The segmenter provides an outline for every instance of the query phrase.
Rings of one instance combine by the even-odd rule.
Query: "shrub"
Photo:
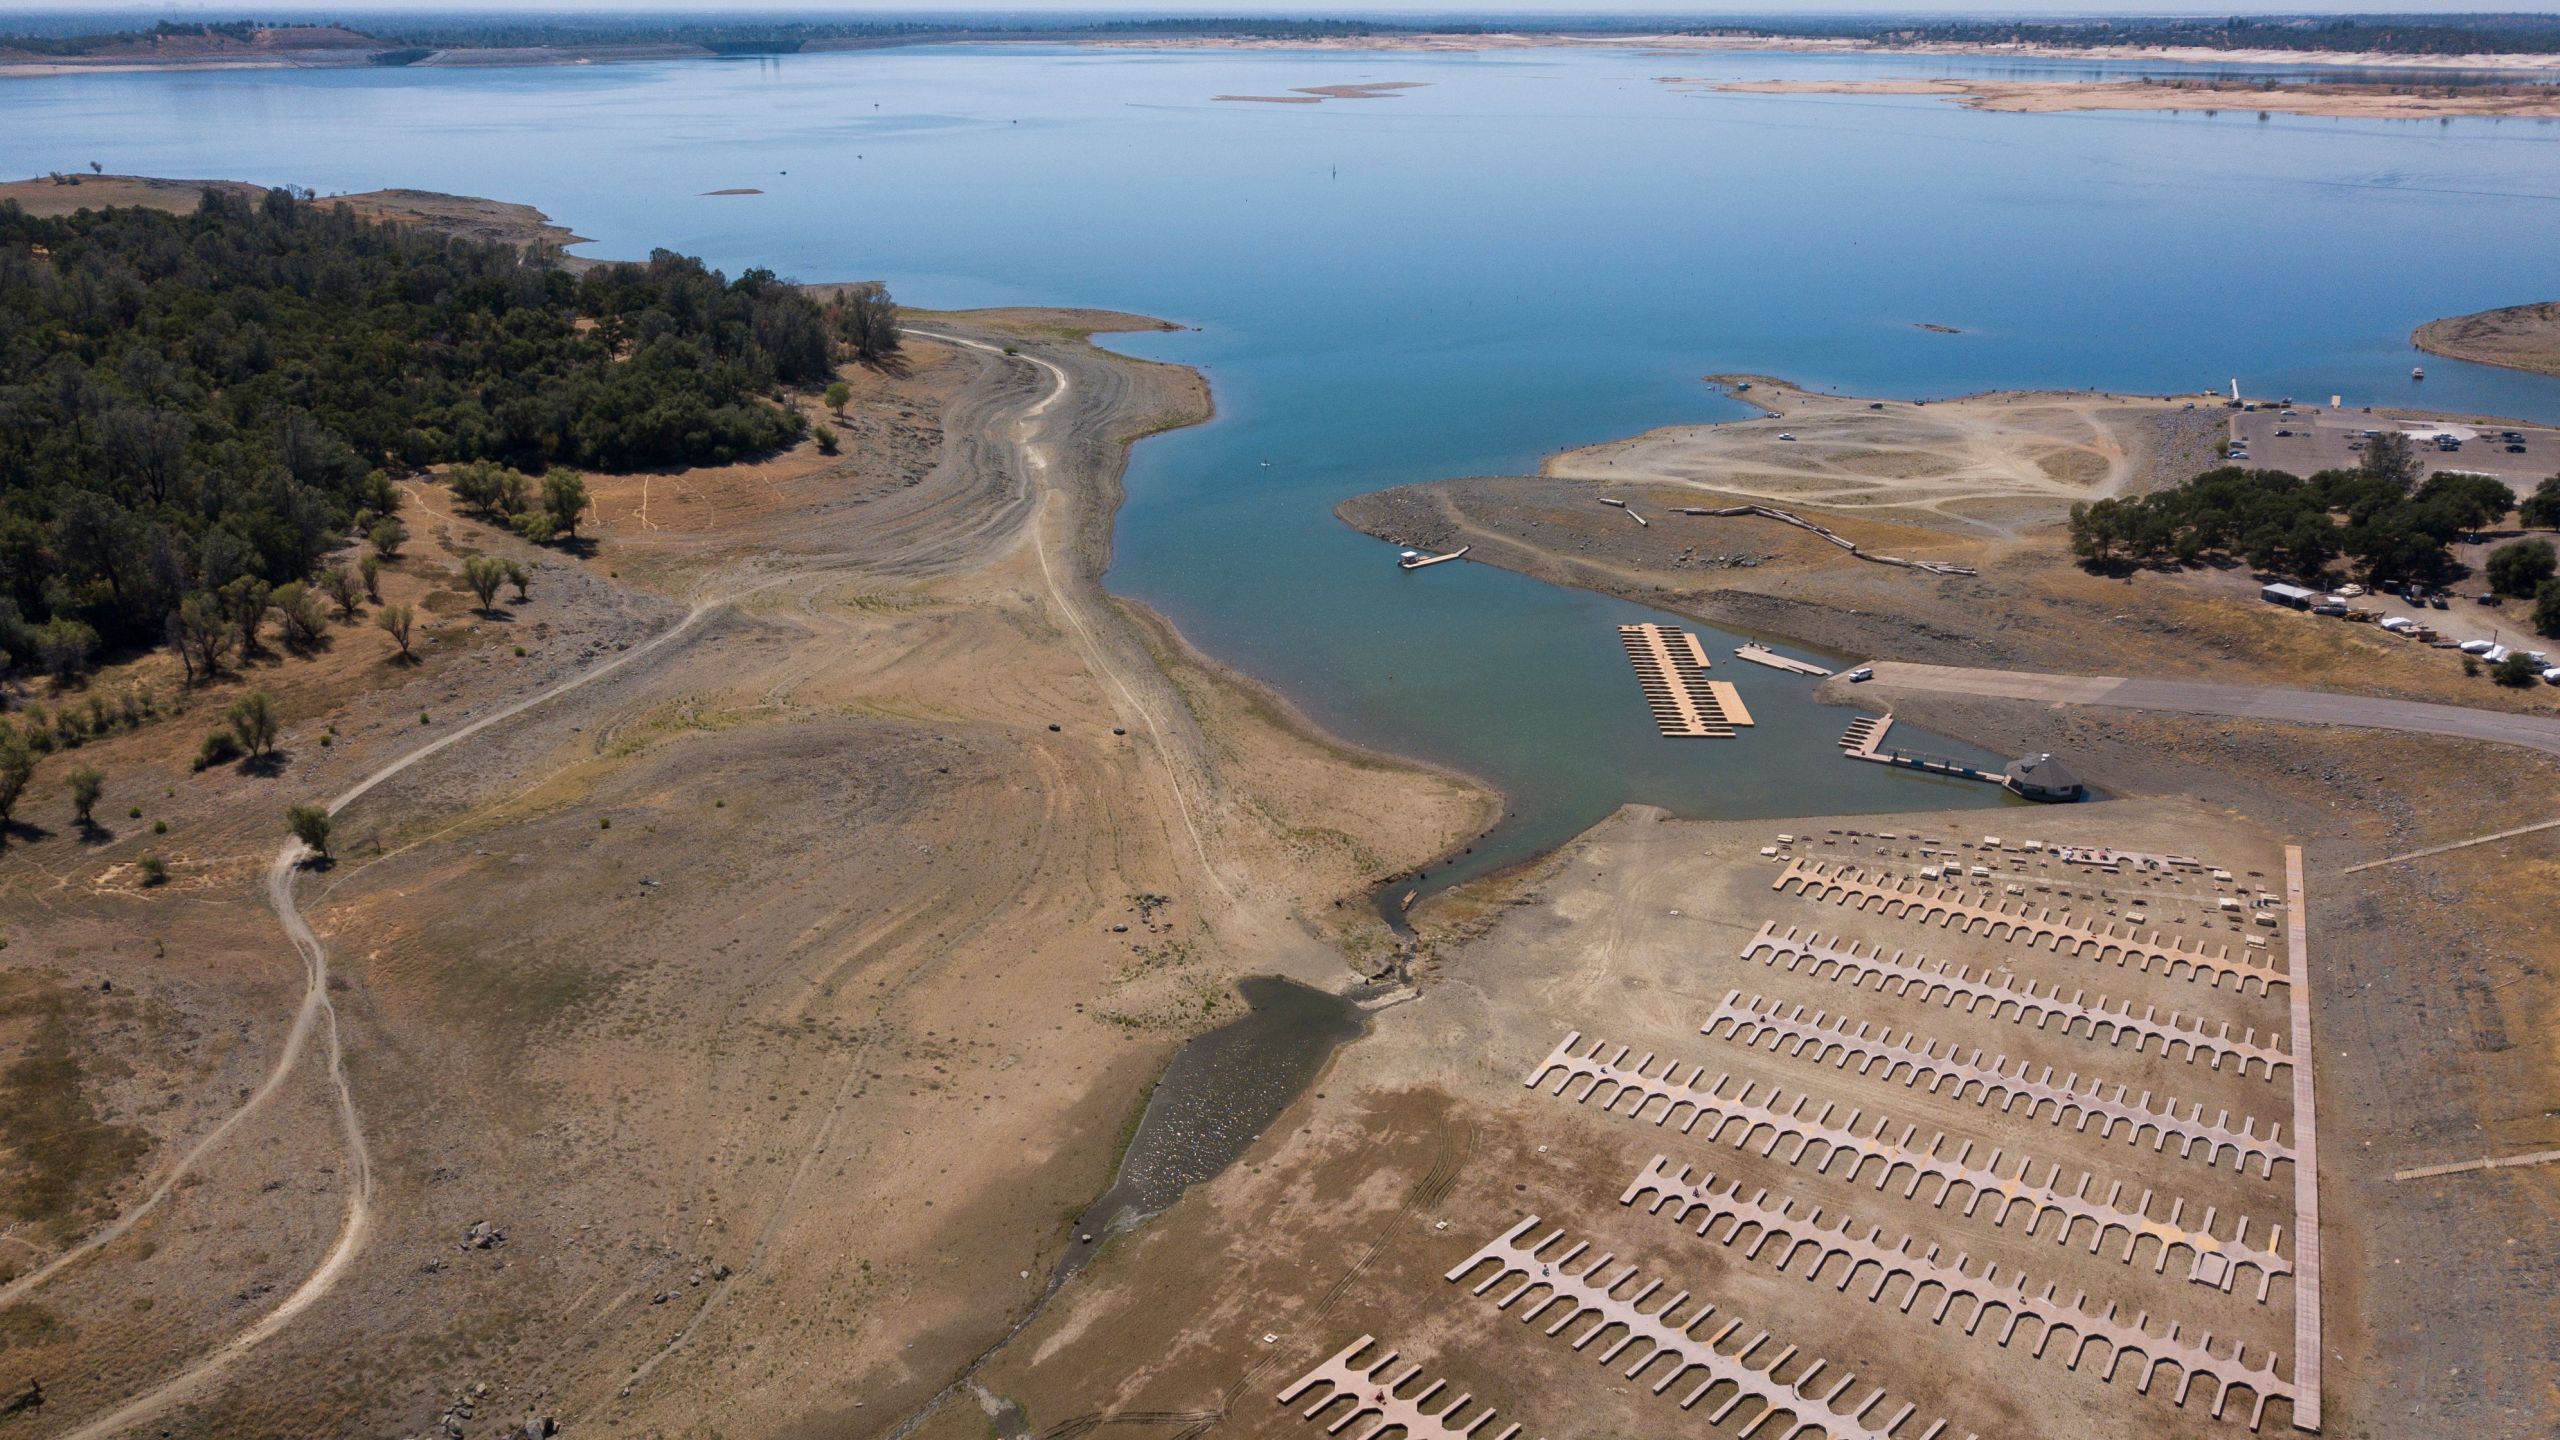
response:
[[[2522,688],[2539,683],[2540,667],[2528,656],[2519,652],[2510,654],[2492,668],[2492,677],[2498,685],[2514,688]]]
[[[291,833],[323,860],[329,858],[333,820],[327,808],[317,804],[296,804],[288,808],[288,823]]]
[[[822,455],[834,456],[840,453],[841,445],[837,432],[828,426],[822,424],[815,427],[812,432],[816,447]]]
[[[168,868],[164,860],[156,855],[144,855],[137,863],[144,887],[155,887],[165,884],[168,878]]]
[[[199,772],[238,757],[241,752],[236,739],[229,730],[217,730],[208,733],[201,742],[192,767]]]
[[[400,549],[408,537],[405,526],[395,517],[384,519],[375,524],[367,536],[375,552],[386,560],[396,559]]]

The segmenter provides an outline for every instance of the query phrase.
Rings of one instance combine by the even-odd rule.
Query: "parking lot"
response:
[[[2405,413],[2299,406],[2288,412],[2277,406],[2234,412],[2230,420],[2234,450],[2246,450],[2245,465],[2304,475],[2359,464],[2365,432],[2397,428],[2409,434],[2418,459],[2430,474],[2440,470],[2462,470],[2497,476],[2524,494],[2560,469],[2560,430],[2503,423],[2438,421]],[[2461,441],[2459,449],[2439,450],[2432,437],[2449,433]],[[2504,438],[2509,430],[2521,439]]]

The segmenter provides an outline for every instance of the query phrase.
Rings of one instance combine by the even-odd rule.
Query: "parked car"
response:
[[[1846,679],[1852,683],[1862,683],[1872,679],[1874,673],[1871,666],[1859,666],[1847,673]]]

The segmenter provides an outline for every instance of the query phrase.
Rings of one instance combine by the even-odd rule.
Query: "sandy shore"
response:
[[[2429,352],[2463,360],[2560,376],[2560,302],[2548,301],[2502,308],[2427,322],[2412,333],[2412,344]]]
[[[1992,81],[1945,79],[1708,81],[1662,76],[1664,83],[1726,93],[1942,96],[1972,109],[2017,113],[2101,111],[2245,111],[2360,119],[2433,119],[2449,117],[2560,117],[2560,91],[2547,85],[2445,88],[2429,94],[2401,85],[2292,85],[2265,87],[2230,82],[2060,81]]]

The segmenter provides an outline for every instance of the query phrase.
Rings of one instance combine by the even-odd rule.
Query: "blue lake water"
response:
[[[1696,377],[1748,370],[1856,392],[1925,397],[2027,385],[2298,394],[2560,421],[2560,381],[2429,358],[2423,392],[2412,391],[2407,332],[2421,320],[2560,292],[2560,125],[2550,121],[2354,122],[2254,114],[1999,116],[1920,97],[1711,95],[1656,78],[2125,73],[2131,66],[1612,51],[1434,55],[943,47],[835,55],[515,70],[334,70],[85,76],[0,83],[0,173],[79,168],[304,184],[326,193],[403,185],[531,202],[620,257],[662,246],[805,279],[879,278],[919,305],[1064,304],[1126,308],[1199,328],[1122,344],[1207,370],[1221,410],[1215,423],[1144,443],[1133,460],[1111,586],[1168,614],[1203,649],[1274,685],[1339,734],[1478,774],[1513,798],[1504,829],[1459,871],[1553,844],[1626,799],[1725,817],[1991,803],[1997,792],[1837,760],[1842,713],[1812,705],[1803,681],[1731,665],[1761,725],[1735,741],[1669,741],[1652,733],[1610,627],[1647,611],[1468,564],[1400,574],[1388,549],[1331,519],[1339,498],[1407,480],[1530,470],[1544,453],[1661,424],[1734,415]],[[1260,106],[1210,98],[1359,81],[1420,81],[1392,99]]]

